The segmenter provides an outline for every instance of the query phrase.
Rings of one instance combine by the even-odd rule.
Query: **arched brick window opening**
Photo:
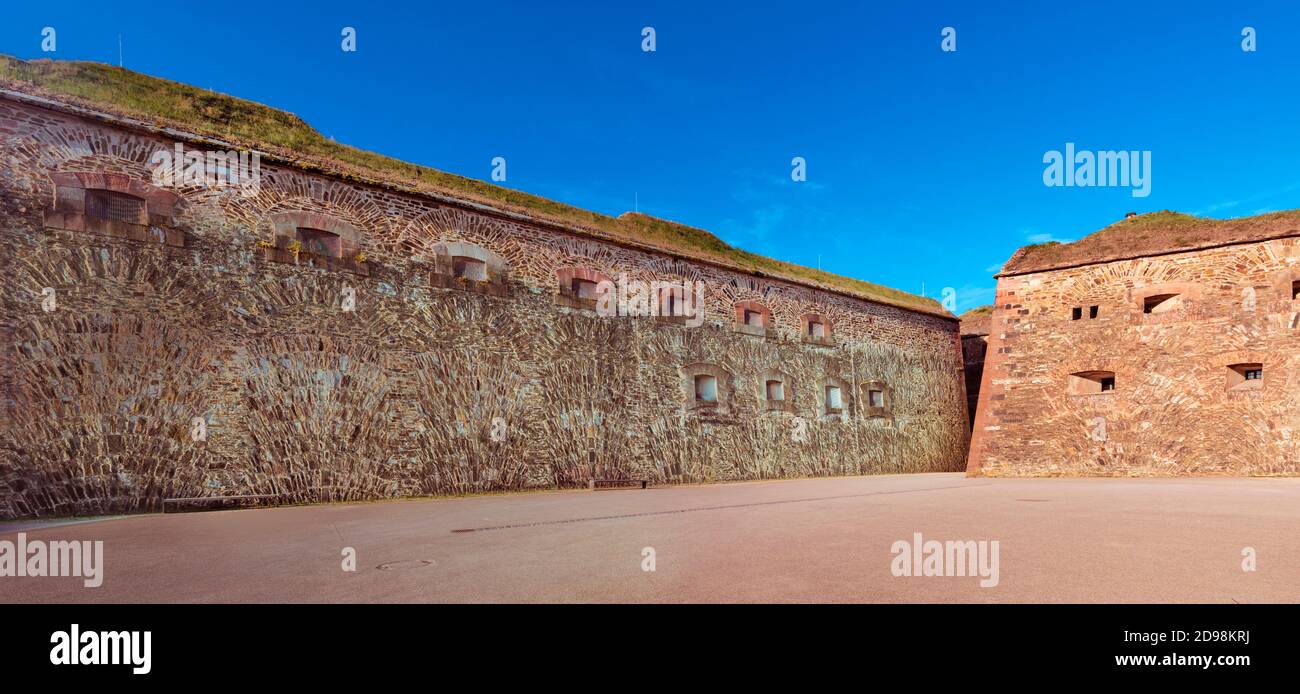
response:
[[[682,290],[677,287],[667,287],[659,289],[659,315],[662,317],[684,316],[684,298]]]
[[[432,280],[435,285],[447,288],[458,289],[493,295],[506,295],[507,266],[503,258],[490,250],[467,242],[440,242],[433,246],[435,270]]]
[[[133,224],[148,224],[146,201],[142,198],[128,194],[114,191],[87,189],[85,193],[85,213],[89,217]]]
[[[660,318],[681,320],[698,315],[697,311],[702,311],[701,299],[689,283],[682,281],[657,281],[652,283],[652,287],[657,304],[657,314]]]
[[[362,232],[354,226],[340,219],[320,212],[300,211],[273,213],[270,218],[274,241],[259,243],[263,250],[263,257],[270,261],[368,275],[369,268],[362,251]]]
[[[740,301],[735,304],[735,327],[738,332],[759,336],[765,336],[768,329],[772,327],[771,313],[767,307],[756,301]]]
[[[602,285],[607,292],[612,285],[612,281],[608,275],[586,267],[575,266],[561,268],[556,271],[558,292],[557,303],[577,308],[594,309],[602,297]]]
[[[832,328],[831,321],[823,315],[814,313],[807,313],[800,317],[802,329],[802,338],[804,342],[816,344],[833,345]]]
[[[451,260],[452,266],[452,275],[457,278],[461,278],[478,282],[486,282],[488,278],[487,263],[479,258],[468,256],[452,256]]]
[[[185,234],[174,226],[173,216],[179,197],[174,193],[120,173],[59,172],[51,175],[55,193],[53,205],[45,211],[44,224],[46,228],[99,234],[136,241],[162,243],[169,246],[184,247]]]
[[[342,257],[342,243],[339,235],[323,230],[301,227],[296,230],[297,240],[301,243],[302,251],[312,254],[336,258]]]
[[[1264,368],[1263,363],[1240,363],[1227,366],[1227,377],[1226,386],[1229,391],[1237,391],[1255,390],[1263,388]]]
[[[352,258],[361,252],[362,234],[356,227],[338,218],[319,212],[295,211],[272,214],[271,221],[277,248],[298,248],[299,254],[337,259]]]
[[[731,388],[731,375],[719,366],[711,363],[699,362],[683,367],[680,372],[685,410],[699,414],[724,413],[730,410]]]
[[[575,279],[571,285],[573,294],[579,299],[588,300],[595,300],[598,295],[598,283],[594,281],[582,279]]]
[[[1114,391],[1116,387],[1116,377],[1113,371],[1083,371],[1070,374],[1067,386],[1067,392],[1071,395],[1091,395]]]

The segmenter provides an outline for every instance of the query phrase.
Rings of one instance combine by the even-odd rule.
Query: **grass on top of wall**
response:
[[[298,116],[254,102],[104,64],[81,61],[21,60],[0,54],[0,86],[122,116],[225,140],[235,145],[269,152],[310,170],[320,170],[355,179],[379,181],[404,188],[447,195],[570,226],[612,238],[648,244],[695,258],[724,263],[745,270],[818,286],[899,307],[945,316],[950,315],[934,300],[887,287],[769,258],[733,247],[708,231],[642,214],[628,212],[616,218],[482,181],[406,162],[339,143],[325,137]]]

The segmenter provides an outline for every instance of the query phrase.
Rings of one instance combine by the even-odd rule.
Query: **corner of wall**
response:
[[[966,471],[968,477],[983,476],[986,442],[999,423],[999,413],[994,410],[994,403],[1004,400],[1008,387],[1005,381],[1007,356],[1015,344],[1016,336],[1008,318],[1013,317],[1020,308],[1017,293],[1022,283],[1018,277],[1003,277],[998,279],[994,308],[990,321],[988,340],[973,430],[971,436]]]

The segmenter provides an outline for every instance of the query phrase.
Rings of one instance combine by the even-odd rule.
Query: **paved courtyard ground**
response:
[[[0,602],[1210,602],[1300,602],[1300,479],[968,479],[958,473],[757,482],[623,491],[569,491],[448,499],[123,517],[76,524],[0,524],[0,540],[14,541],[21,530],[29,540],[103,540],[105,556],[104,585],[86,589],[78,578],[0,578]],[[925,540],[998,540],[999,583],[982,589],[978,577],[896,577],[891,574],[892,544],[920,532]],[[341,570],[343,548],[355,548],[357,572]],[[1258,571],[1242,571],[1242,550],[1255,548]],[[643,570],[644,548],[654,548],[654,572]]]

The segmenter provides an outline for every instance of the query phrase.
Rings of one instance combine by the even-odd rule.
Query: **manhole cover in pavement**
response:
[[[433,564],[433,560],[420,559],[422,560],[401,560],[383,563],[375,567],[380,570],[398,570],[422,568]]]

